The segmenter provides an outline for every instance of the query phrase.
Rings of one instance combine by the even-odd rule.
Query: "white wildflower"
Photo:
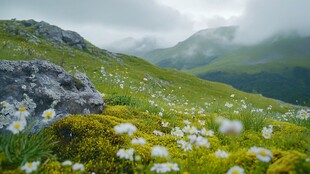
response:
[[[201,126],[205,126],[205,120],[198,120],[198,122]]]
[[[153,133],[154,135],[159,136],[163,136],[165,134],[163,132],[156,130],[154,130]]]
[[[24,164],[21,168],[21,170],[25,171],[27,173],[31,173],[37,170],[40,163],[39,161],[35,161],[33,162],[28,162]]]
[[[128,159],[132,161],[133,159],[134,149],[132,148],[128,149],[124,149],[122,148],[118,150],[117,155],[118,156],[122,159]]]
[[[227,174],[244,174],[244,169],[238,166],[234,166],[228,170]]]
[[[144,145],[146,144],[146,140],[143,138],[141,137],[137,139],[132,139],[131,144]]]
[[[43,121],[46,122],[50,121],[50,120],[54,119],[54,118],[56,114],[54,109],[47,109],[49,110],[45,110],[42,115],[43,119],[44,117]]]
[[[233,106],[234,105],[228,102],[226,102],[225,105],[227,108],[232,108]]]
[[[156,157],[168,157],[169,154],[167,149],[165,148],[167,147],[161,146],[155,146],[152,148],[151,155],[151,156]]]
[[[272,110],[272,105],[269,105],[267,108],[267,110]]]
[[[177,163],[171,163],[170,162],[166,163],[166,164],[171,171],[179,171],[179,168]]]
[[[153,171],[155,171],[157,173],[165,173],[170,172],[170,170],[167,165],[166,165],[163,163],[154,163],[154,164],[150,170]]]
[[[221,123],[221,124],[219,129],[221,133],[226,134],[233,134],[231,135],[239,134],[241,132],[243,128],[243,124],[238,120],[231,120],[233,121],[226,119],[224,119]]]
[[[307,111],[303,109],[299,111],[298,112],[296,117],[302,120],[307,120],[310,116],[310,111]]]
[[[84,169],[84,165],[80,163],[76,163],[72,166],[72,170],[77,171],[77,170],[82,171],[86,170]]]
[[[129,136],[133,135],[133,133],[137,131],[136,125],[135,127],[133,124],[129,123],[122,123],[114,127],[114,129],[116,132],[116,134],[119,134],[128,133]]]
[[[272,125],[269,125],[269,128],[265,127],[263,128],[262,132],[262,136],[266,139],[270,139],[273,131],[273,129]]]
[[[206,136],[213,136],[214,135],[214,131],[212,130],[207,130],[204,128],[200,130],[200,134]]]
[[[183,120],[183,123],[187,124],[185,125],[190,125],[191,123],[191,122],[187,120]]]
[[[24,130],[26,125],[25,122],[21,121],[13,121],[7,128],[7,130],[9,130],[14,134],[16,134]]]
[[[162,127],[168,127],[169,126],[169,122],[161,122]]]
[[[193,150],[192,149],[192,144],[189,142],[187,142],[183,140],[179,140],[177,141],[178,147],[180,147],[185,151]]]
[[[222,150],[218,149],[215,153],[217,158],[228,158],[229,154],[228,156],[228,153]]]
[[[71,162],[73,161],[67,160],[63,162],[62,165],[63,166],[70,166],[74,163]]]
[[[198,129],[194,126],[191,126],[189,130],[188,131],[189,134],[198,134],[199,133]]]
[[[197,146],[202,146],[208,148],[210,147],[210,142],[209,144],[208,139],[201,136],[193,135],[189,135],[188,138],[190,139],[190,143],[195,144]]]
[[[151,171],[155,171],[157,173],[165,173],[173,171],[179,171],[179,169],[178,164],[174,163],[169,163],[170,162],[166,163],[154,163],[154,165],[151,169]]]
[[[248,152],[255,153],[257,158],[261,161],[266,162],[272,161],[271,160],[273,156],[272,152],[270,150],[260,147],[253,146],[255,147],[251,147]]]
[[[172,129],[171,134],[172,135],[176,137],[183,137],[184,136],[184,132],[178,127],[176,127]]]
[[[31,114],[27,111],[26,107],[20,107],[19,106],[18,111],[15,112],[14,115],[17,119],[17,120],[22,121],[26,123],[26,117],[27,117]]]

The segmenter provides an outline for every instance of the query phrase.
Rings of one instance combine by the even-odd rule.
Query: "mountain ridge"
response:
[[[224,27],[202,30],[194,34],[189,38],[170,48],[158,50],[145,54],[145,59],[156,65],[163,67],[170,67],[178,69],[197,76],[204,79],[230,84],[239,89],[249,92],[257,92],[267,96],[283,100],[289,102],[294,103],[301,98],[305,99],[301,103],[305,102],[310,104],[310,93],[305,89],[297,89],[304,91],[302,94],[294,95],[294,88],[288,88],[293,91],[286,91],[283,93],[278,93],[280,86],[285,86],[288,80],[288,86],[295,86],[291,81],[296,81],[292,79],[297,79],[299,85],[310,88],[307,82],[309,79],[302,78],[301,75],[295,76],[291,73],[294,69],[299,67],[306,70],[310,69],[310,36],[302,37],[294,32],[279,33],[256,44],[246,45],[233,41],[238,27]],[[250,88],[246,85],[246,81],[237,83],[228,79],[229,73],[234,74],[234,81],[238,81],[238,77],[243,78],[243,73],[249,79],[251,79],[251,75],[255,75],[256,78],[260,77],[262,83],[258,83]],[[274,73],[283,80],[279,87],[278,83],[267,83],[272,86],[265,87],[264,79],[273,80]],[[218,33],[229,39],[223,40],[227,42],[220,42],[218,34],[212,35],[214,33]],[[189,54],[193,45],[197,45],[195,53]],[[296,97],[283,97],[288,93]],[[270,92],[265,89],[276,88]],[[258,75],[263,72],[264,76]],[[206,50],[210,52],[206,55]],[[270,93],[277,94],[271,96]],[[270,79],[269,79],[268,73],[270,73]]]

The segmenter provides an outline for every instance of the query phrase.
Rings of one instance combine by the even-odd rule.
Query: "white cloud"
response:
[[[88,0],[90,1],[81,0],[1,0],[0,11],[0,16],[4,19],[16,18],[19,19],[34,19],[39,21],[43,20],[51,24],[57,25],[64,29],[76,31],[88,40],[98,46],[103,48],[122,39],[131,37],[138,41],[140,46],[144,44],[139,41],[149,41],[150,35],[154,39],[158,47],[166,47],[175,45],[176,43],[185,39],[197,31],[205,28],[232,25],[240,25],[240,31],[237,38],[237,42],[251,43],[259,41],[281,30],[296,30],[302,34],[309,34],[310,28],[310,23],[306,21],[308,16],[310,16],[310,0],[203,0]]]
[[[289,32],[294,31],[302,35],[310,35],[310,23],[308,22],[310,14],[310,0],[253,0],[246,3],[246,10],[242,16],[239,20],[239,24],[240,26],[238,30],[236,41],[247,44],[253,44],[262,41],[267,38],[277,33],[282,32]]]

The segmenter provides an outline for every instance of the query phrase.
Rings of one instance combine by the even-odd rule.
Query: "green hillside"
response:
[[[34,150],[23,152],[32,161],[38,160],[41,162],[37,173],[82,173],[70,167],[61,164],[66,160],[84,164],[85,173],[157,173],[165,173],[173,169],[175,173],[225,173],[234,166],[240,166],[247,173],[306,173],[310,171],[309,165],[310,131],[310,115],[309,110],[255,94],[244,93],[225,84],[203,80],[191,75],[168,68],[159,68],[139,58],[125,55],[112,53],[98,48],[86,41],[86,45],[79,47],[52,41],[36,33],[36,28],[26,25],[27,21],[13,21],[0,21],[0,58],[7,60],[47,60],[59,65],[72,74],[77,71],[85,73],[101,93],[107,105],[103,113],[84,116],[80,115],[73,115],[55,122],[51,127],[44,129],[44,135],[58,142],[50,148],[53,156],[31,156]],[[15,138],[31,137],[33,139],[40,136],[21,133],[16,136],[8,134],[0,134],[0,173],[23,173],[21,169],[23,164],[17,163],[25,158],[20,151],[6,145],[7,142],[12,144]],[[133,136],[119,135],[114,127],[122,123],[132,123],[137,129]],[[151,149],[156,145],[164,146],[169,153],[169,157],[165,157],[164,150],[156,153],[163,153],[161,158],[151,153]],[[224,131],[221,129],[225,119],[235,120],[243,126],[235,126]],[[127,149],[122,152],[129,154],[129,148],[134,148],[134,157],[122,160],[118,153],[121,148]],[[143,137],[148,142],[144,145],[131,144],[131,138]],[[167,168],[166,172],[161,172],[156,166],[164,163]],[[219,149],[227,152],[228,157],[215,154]],[[265,138],[263,132],[266,128],[271,137]],[[266,148],[255,151],[254,146]],[[180,138],[176,132],[181,132],[185,135]],[[43,143],[39,143],[33,147],[41,147]],[[260,160],[261,156],[265,156],[265,160]],[[5,142],[7,136],[12,138]],[[184,151],[186,144],[188,149]],[[172,163],[178,165],[173,167]]]
[[[199,31],[184,41],[179,43],[175,46],[170,48],[153,50],[143,55],[144,58],[152,63],[161,67],[170,67],[182,70],[190,69],[201,66],[206,65],[216,60],[223,55],[238,48],[236,44],[231,43],[232,38],[233,39],[236,27],[220,27],[222,28],[217,28]]]
[[[310,37],[301,37],[295,33],[278,34],[258,44],[248,46],[235,44],[232,40],[236,27],[223,27],[225,28],[209,29],[203,30],[195,34],[191,37],[171,48],[155,50],[145,55],[146,59],[159,66],[176,68],[197,76],[204,79],[226,83],[231,85],[238,89],[248,92],[260,93],[266,96],[296,104],[296,102],[303,105],[310,105],[310,87],[309,83],[310,63]],[[231,38],[220,42],[217,38]],[[206,51],[210,53],[213,54],[206,54]],[[193,47],[195,48],[192,52]]]

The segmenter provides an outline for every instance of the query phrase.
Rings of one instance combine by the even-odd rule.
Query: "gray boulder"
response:
[[[59,27],[51,25],[43,21],[38,23],[31,27],[38,29],[35,32],[36,35],[38,36],[42,36],[47,39],[54,42],[59,43],[64,43],[64,41],[62,39],[62,31]]]
[[[0,60],[0,102],[5,101],[11,105],[13,109],[7,109],[8,111],[4,112],[5,108],[0,105],[0,110],[3,110],[1,114],[4,120],[6,114],[12,114],[13,110],[20,107],[26,107],[31,114],[28,118],[28,121],[38,120],[38,124],[34,127],[35,131],[43,125],[42,116],[42,112],[50,108],[54,108],[56,112],[56,120],[71,114],[89,114],[93,113],[95,114],[102,113],[104,106],[104,102],[99,92],[95,89],[93,85],[85,75],[81,73],[77,73],[74,77],[66,73],[62,68],[47,61],[38,61],[34,60],[30,61],[14,61]]]
[[[70,46],[74,46],[81,49],[87,49],[87,46],[85,42],[83,37],[82,37],[77,33],[76,32],[63,30],[57,26],[51,25],[43,21],[40,22],[29,26],[30,28],[30,26],[36,29],[36,35],[38,36],[42,36],[47,39],[57,43],[66,43],[70,45]]]

